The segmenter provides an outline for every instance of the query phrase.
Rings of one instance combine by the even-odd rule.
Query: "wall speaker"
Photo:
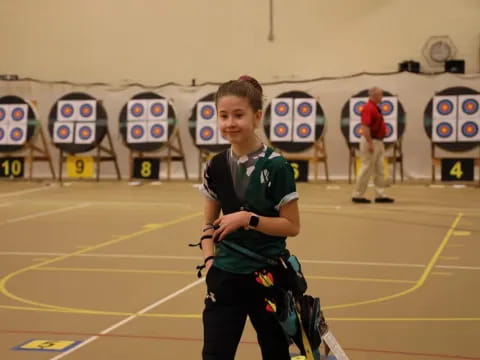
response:
[[[445,63],[445,72],[455,73],[459,73],[464,74],[465,72],[465,61],[463,60],[447,60]]]

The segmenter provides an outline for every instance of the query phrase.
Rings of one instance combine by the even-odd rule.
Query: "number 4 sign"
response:
[[[474,181],[474,159],[469,159],[465,158],[459,159],[447,158],[443,158],[441,165],[441,181]]]

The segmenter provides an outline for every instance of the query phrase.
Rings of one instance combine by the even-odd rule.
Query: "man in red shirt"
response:
[[[361,114],[362,130],[362,137],[360,143],[360,152],[362,160],[362,166],[360,172],[352,198],[353,203],[370,203],[371,201],[364,197],[370,178],[373,174],[376,193],[375,203],[393,203],[394,199],[385,196],[384,189],[385,185],[384,180],[384,148],[383,139],[386,134],[386,128],[382,113],[378,106],[382,102],[383,90],[377,87],[375,87],[369,90],[369,100],[365,106]]]

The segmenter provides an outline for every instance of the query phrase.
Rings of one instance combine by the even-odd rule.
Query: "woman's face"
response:
[[[228,140],[232,144],[241,144],[250,141],[252,136],[254,137],[255,135],[254,131],[259,124],[262,116],[262,111],[254,112],[247,98],[233,95],[226,95],[217,100],[217,114],[220,131],[224,138]]]

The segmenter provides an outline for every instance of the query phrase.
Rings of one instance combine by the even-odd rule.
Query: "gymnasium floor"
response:
[[[199,251],[186,245],[198,239],[201,223],[202,198],[192,183],[176,182],[131,187],[125,182],[74,182],[64,188],[54,184],[1,181],[0,186],[0,360],[200,359],[202,340],[201,313],[205,289],[204,280],[197,280],[194,268],[200,261]],[[289,240],[289,248],[302,259],[305,273],[309,279],[309,293],[320,297],[330,328],[352,360],[480,359],[480,192],[478,188],[430,187],[426,185],[394,185],[388,192],[398,200],[394,205],[355,205],[350,202],[351,185],[299,184],[302,234]],[[261,359],[250,324],[243,337],[237,356],[239,360]],[[67,348],[71,341],[82,341],[69,350],[59,353],[47,350]],[[22,343],[37,350],[17,350]]]

